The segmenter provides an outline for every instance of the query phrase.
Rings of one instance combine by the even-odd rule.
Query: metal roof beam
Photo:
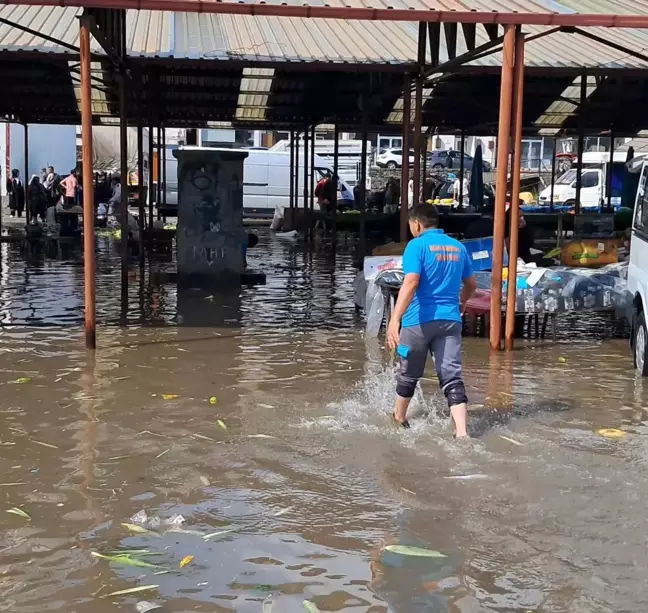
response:
[[[50,36],[28,27],[11,21],[4,18],[0,18],[0,23],[27,33],[72,51],[76,53],[80,52],[78,47]]]
[[[642,53],[629,48],[617,43],[608,40],[602,37],[585,30],[578,28],[573,28],[573,32],[594,41],[602,44],[620,52],[625,53],[629,56],[639,59],[648,63],[648,56]]]

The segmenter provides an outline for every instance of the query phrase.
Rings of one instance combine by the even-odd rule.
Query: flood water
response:
[[[558,343],[524,341],[513,355],[490,356],[485,339],[466,339],[466,373],[474,439],[464,444],[453,440],[431,369],[412,410],[430,412],[414,420],[411,431],[397,430],[390,420],[393,384],[387,356],[378,343],[366,343],[352,302],[353,255],[341,247],[334,260],[323,245],[308,253],[299,243],[286,243],[261,230],[259,247],[249,252],[249,265],[267,273],[267,284],[224,298],[194,289],[178,292],[169,275],[173,263],[154,259],[141,274],[135,260],[131,271],[128,310],[121,309],[118,249],[107,238],[100,240],[98,259],[98,350],[94,359],[82,349],[83,267],[79,247],[70,247],[58,258],[21,254],[18,245],[0,245],[0,497],[0,610],[16,613],[137,611],[144,601],[161,606],[160,612],[298,613],[308,599],[322,611],[394,612],[615,613],[648,611],[648,594],[642,587],[648,571],[648,482],[644,475],[648,465],[648,389],[635,377],[626,340],[610,338],[603,324],[565,323]],[[394,543],[441,551],[443,558],[408,557],[383,550]],[[144,533],[122,525],[143,509],[150,520]],[[615,441],[596,434],[601,427],[621,428],[626,436]],[[116,562],[91,555],[120,552],[144,550]],[[114,591],[149,585],[158,586],[132,595],[108,596]],[[154,566],[134,567],[123,562],[135,559]],[[18,508],[31,518],[4,511]],[[492,418],[489,408],[500,409],[499,419]]]

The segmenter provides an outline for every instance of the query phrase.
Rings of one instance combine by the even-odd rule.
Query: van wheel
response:
[[[387,168],[393,170],[397,168],[398,166],[396,162],[392,161],[391,161],[386,164],[386,166]]]
[[[634,365],[642,376],[648,376],[648,362],[646,358],[648,343],[648,332],[646,326],[645,318],[643,312],[637,315],[634,327],[633,349]]]

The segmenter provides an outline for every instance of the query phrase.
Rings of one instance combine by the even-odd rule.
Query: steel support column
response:
[[[123,70],[119,75],[120,99],[120,168],[121,192],[120,215],[121,237],[121,303],[122,313],[127,313],[128,305],[128,243],[129,235],[128,212],[128,176],[129,172],[128,159],[128,122],[126,85],[127,75]]]
[[[362,114],[362,137],[360,184],[359,194],[360,200],[360,236],[361,254],[364,258],[365,253],[366,227],[366,216],[367,194],[366,186],[367,182],[367,142],[368,138],[367,121],[367,113],[366,109],[367,99],[363,95]],[[404,150],[404,159],[409,158]]]
[[[316,185],[315,176],[315,124],[313,124],[311,128],[310,141],[310,160],[309,164],[311,177],[310,184],[310,198],[309,205],[310,213],[309,222],[310,240],[314,241],[314,215],[315,183]]]
[[[166,174],[167,158],[166,135],[166,130],[163,126],[162,131],[162,154],[161,167],[162,177],[161,200],[163,206],[166,206],[166,199],[167,195],[166,188],[166,181],[167,177]]]
[[[550,195],[550,212],[553,212],[554,208],[555,183],[556,175],[556,168],[557,140],[554,136],[553,143],[553,153],[551,174]]]
[[[338,123],[336,119],[334,126],[334,155],[333,166],[334,198],[332,205],[332,213],[333,217],[332,224],[332,245],[335,249],[337,236],[337,215],[339,180],[339,138],[340,136]]]
[[[512,96],[516,31],[514,26],[506,26],[504,40],[502,58],[500,102],[499,109],[499,122],[497,142],[497,163],[496,182],[493,257],[491,284],[490,337],[490,346],[492,350],[500,350],[501,346],[502,303],[502,274],[505,233],[505,215],[507,175],[508,167]]]
[[[575,214],[579,214],[581,209],[581,199],[582,177],[583,164],[584,142],[585,118],[585,111],[587,96],[587,74],[581,75],[580,94],[580,103],[578,108],[579,112],[578,141],[578,153],[577,166],[576,187],[575,210]]]
[[[426,51],[427,30],[426,23],[421,22],[419,25],[417,61],[418,63],[418,73],[416,81],[415,98],[414,153],[413,182],[413,204],[415,205],[419,203],[421,199],[421,172],[422,138],[423,84],[425,71]],[[409,164],[409,150],[403,148],[402,162],[404,166]]]
[[[299,141],[300,137],[300,133],[298,130],[295,134],[295,151],[294,174],[294,205],[295,209],[299,208],[298,204],[299,200],[299,157],[300,145]],[[295,225],[293,220],[293,227]],[[296,220],[296,213],[295,218]]]
[[[309,205],[309,189],[308,170],[309,162],[308,149],[309,129],[308,125],[305,125],[304,132],[304,162],[303,166],[304,170],[303,177],[303,187],[304,209],[304,217],[305,235],[308,236],[311,224]]]
[[[24,190],[24,196],[26,215],[26,223],[29,224],[31,217],[30,205],[28,195],[28,188],[30,183],[29,170],[29,141],[28,143],[29,131],[28,125],[26,122],[24,125],[24,176],[23,180]]]
[[[464,183],[465,163],[464,159],[465,153],[465,129],[462,129],[461,132],[460,155],[460,174],[459,197],[459,210],[463,209]]]
[[[144,266],[144,229],[146,216],[144,205],[145,194],[144,171],[143,131],[143,109],[142,98],[138,102],[137,144],[138,182],[138,208],[139,246],[140,265]]]
[[[411,110],[411,75],[406,75],[404,80],[403,97],[403,120],[402,145],[403,157],[401,169],[401,184],[400,193],[401,197],[400,214],[400,242],[406,242],[408,237],[408,217],[409,211],[408,194],[409,172],[409,159],[408,161]]]
[[[155,130],[153,121],[149,122],[148,135],[148,195],[148,236],[150,240],[154,221],[153,206],[153,200],[155,191],[153,165],[154,157],[154,136]]]
[[[162,198],[161,192],[162,182],[162,173],[161,158],[162,154],[161,150],[162,130],[161,124],[158,122],[157,129],[157,133],[156,146],[157,150],[156,163],[156,173],[157,177],[156,190],[156,196],[157,218],[159,221],[161,218],[160,209]]]
[[[95,254],[94,221],[95,214],[94,201],[93,154],[92,131],[91,80],[91,58],[89,25],[87,18],[82,17],[80,23],[80,37],[81,111],[82,139],[83,205],[84,265],[85,330],[85,337],[86,349],[96,349]]]
[[[294,198],[295,194],[294,175],[295,148],[295,135],[294,131],[290,131],[290,172],[289,201],[289,207],[291,210],[294,209]]]
[[[615,137],[614,130],[613,127],[610,132],[610,156],[608,164],[606,181],[607,197],[607,206],[608,212],[612,212],[612,187],[613,183],[614,153],[614,141]]]
[[[517,267],[519,228],[519,199],[521,180],[521,163],[524,75],[524,36],[519,29],[516,34],[514,80],[513,85],[513,108],[511,126],[513,143],[512,174],[509,251],[508,256],[508,274],[505,331],[505,347],[507,351],[512,350],[514,345],[515,321],[517,286]]]

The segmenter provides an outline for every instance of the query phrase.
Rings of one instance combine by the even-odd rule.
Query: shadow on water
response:
[[[394,392],[393,375],[381,342],[365,342],[353,304],[354,255],[342,245],[333,258],[326,246],[283,242],[263,230],[258,247],[248,253],[250,266],[267,273],[267,284],[231,294],[176,288],[172,258],[154,258],[129,268],[128,306],[121,314],[119,246],[104,237],[97,242],[99,349],[94,356],[82,350],[83,270],[79,247],[65,245],[63,252],[24,254],[14,245],[0,244],[0,494],[1,610],[23,613],[54,609],[84,613],[134,611],[137,600],[163,605],[161,611],[260,612],[269,597],[275,613],[298,613],[307,599],[324,611],[485,613],[590,613],[645,612],[648,598],[640,588],[648,570],[648,557],[641,535],[646,533],[648,398],[644,380],[635,378],[626,344],[605,331],[603,322],[564,322],[559,343],[521,341],[513,354],[492,356],[484,339],[465,339],[465,371],[476,439],[462,446],[454,441],[431,364],[411,410],[417,415],[409,432],[395,427],[390,417]],[[412,558],[384,550],[388,544],[416,545],[440,552],[445,558]],[[136,549],[145,565],[135,567],[90,555]],[[107,596],[113,591],[145,585],[159,586],[141,594]],[[599,428],[619,428],[623,437],[612,441],[597,434]],[[141,519],[146,511],[145,532],[123,526]],[[31,519],[4,511],[21,508]]]

